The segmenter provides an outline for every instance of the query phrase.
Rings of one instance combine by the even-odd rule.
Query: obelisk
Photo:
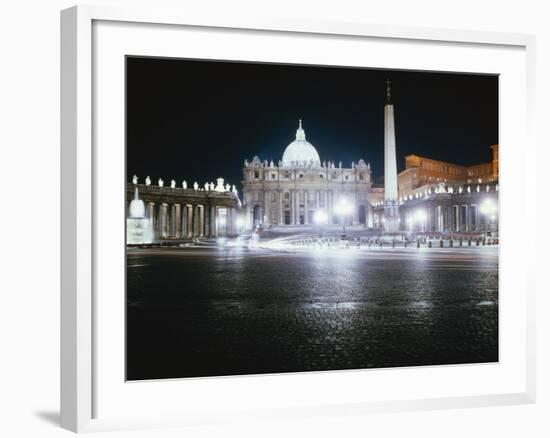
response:
[[[384,230],[389,233],[396,233],[399,229],[398,196],[396,154],[395,125],[394,120],[394,108],[391,102],[391,96],[390,81],[386,79],[386,103],[384,109]]]

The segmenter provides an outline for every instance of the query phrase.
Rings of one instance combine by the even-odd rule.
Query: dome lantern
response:
[[[284,167],[297,166],[320,166],[320,158],[318,153],[314,146],[306,140],[305,130],[302,127],[302,120],[299,118],[299,125],[296,134],[296,139],[288,145],[283,154],[282,163]]]

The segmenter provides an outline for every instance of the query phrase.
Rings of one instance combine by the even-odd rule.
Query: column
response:
[[[199,208],[199,235],[200,237],[204,237],[205,233],[205,209],[203,205],[200,205]]]
[[[169,206],[170,212],[169,234],[169,237],[173,238],[176,237],[176,219],[175,221],[176,213],[176,206],[177,205],[173,204]]]
[[[171,212],[172,214],[171,208],[172,206],[168,204],[165,204],[164,209],[165,207],[165,216],[164,233],[166,238],[170,238],[171,236]]]
[[[166,204],[162,203],[159,206],[159,210],[158,214],[159,218],[159,238],[164,239],[166,236],[165,230],[166,224]]]
[[[306,193],[304,190],[300,190],[300,195],[298,198],[298,223],[300,223],[301,225],[300,216],[302,213],[302,198],[304,201],[304,211],[303,216],[304,214],[304,226],[306,222],[306,214],[307,202]]]
[[[290,190],[290,224],[293,225],[295,224],[295,206],[294,208],[295,202],[295,194],[294,190]]]
[[[188,217],[189,213],[188,210],[188,206],[187,204],[182,206],[182,237],[187,239],[188,235]]]
[[[444,227],[444,224],[442,206],[440,205],[439,204],[436,208],[437,212],[437,230],[438,232],[442,232]]]
[[[210,209],[206,203],[203,208],[204,212],[204,236],[206,237],[210,237],[210,222],[211,220]]]
[[[456,205],[452,208],[454,208],[455,218],[455,223],[454,230],[456,231],[460,231],[460,205]]]
[[[213,237],[217,237],[217,210],[216,206],[211,206],[210,209],[210,236]]]
[[[153,231],[153,238],[154,240],[158,237],[155,231],[155,223],[156,225],[155,216],[155,204],[151,202],[150,201],[147,205],[147,215],[150,221],[151,227]]]
[[[263,199],[262,206],[263,206],[262,210],[261,223],[267,226],[270,222],[270,211],[269,207],[271,191],[263,191]],[[229,214],[229,210],[227,214],[228,216]],[[225,222],[228,223],[228,220]]]
[[[284,221],[283,204],[283,194],[282,190],[279,190],[278,193],[279,210],[279,214],[278,225],[284,225]]]
[[[293,210],[293,217],[294,223],[295,225],[299,224],[298,217],[298,205],[299,199],[298,201],[299,194],[298,190],[294,190]]]
[[[175,204],[175,215],[174,219],[175,227],[175,237],[178,239],[182,238],[181,237],[181,208],[182,208],[181,204]]]
[[[294,215],[294,224],[298,225],[299,223],[299,207],[298,209],[299,201],[299,192],[298,190],[294,190],[294,201],[293,205]]]
[[[194,237],[198,236],[198,206],[193,204],[192,209],[192,225],[191,236]]]
[[[307,225],[309,224],[309,190],[306,190],[302,193],[304,193],[304,224]]]

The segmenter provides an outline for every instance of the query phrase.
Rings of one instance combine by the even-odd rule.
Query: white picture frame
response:
[[[196,16],[190,11],[139,10],[89,6],[77,6],[61,12],[61,426],[76,432],[207,423],[226,420],[239,415],[286,418],[326,414],[334,415],[512,404],[533,403],[535,399],[535,273],[529,263],[518,264],[517,286],[520,290],[518,301],[505,306],[506,316],[501,324],[514,324],[511,320],[517,317],[519,334],[516,346],[521,346],[519,365],[513,372],[517,383],[512,390],[498,387],[499,379],[484,393],[463,392],[418,398],[414,391],[372,399],[345,392],[345,387],[365,373],[310,373],[313,377],[297,374],[284,378],[289,385],[342,385],[343,390],[331,398],[312,400],[304,397],[298,406],[285,402],[284,397],[275,397],[268,403],[258,402],[258,409],[244,403],[236,411],[223,408],[228,393],[239,386],[245,395],[251,386],[271,388],[278,376],[223,378],[221,385],[212,385],[213,379],[195,379],[192,383],[194,390],[220,396],[219,406],[199,407],[195,413],[176,406],[171,411],[164,406],[144,408],[149,415],[130,415],[122,410],[99,416],[103,406],[97,392],[109,363],[98,362],[101,337],[97,327],[105,301],[98,305],[98,285],[107,280],[98,268],[98,243],[96,239],[100,219],[97,207],[101,190],[97,190],[98,170],[102,165],[94,149],[98,134],[94,125],[100,117],[96,92],[99,70],[94,63],[104,43],[94,26],[101,23],[131,24],[133,33],[141,26],[155,32],[182,27],[199,30],[202,34],[232,30],[251,40],[267,32],[275,39],[280,37],[307,38],[314,36],[339,38],[338,44],[367,41],[401,44],[464,48],[482,47],[488,51],[513,52],[524,61],[517,67],[521,85],[510,83],[510,89],[516,87],[520,118],[516,132],[505,133],[501,150],[503,210],[502,233],[513,241],[514,211],[505,209],[506,196],[521,196],[526,186],[531,188],[523,198],[526,204],[536,196],[534,171],[521,166],[516,170],[525,181],[517,187],[505,183],[508,168],[515,161],[514,148],[505,146],[508,138],[522,142],[522,151],[534,157],[536,153],[533,132],[535,38],[530,35],[387,26],[362,23],[321,22],[292,18],[285,19],[248,17],[240,13],[233,16]],[[513,263],[514,247],[511,243],[501,250],[506,263]],[[406,381],[408,371],[391,370],[393,379]],[[521,211],[524,220],[534,222],[535,208]],[[139,384],[131,383],[133,396],[141,391]],[[179,382],[161,382],[164,391]],[[481,369],[470,367],[468,373],[481,375]],[[155,391],[156,382],[148,385],[143,391]],[[432,369],[421,378],[438,373]],[[337,374],[341,380],[329,382]],[[411,60],[408,67],[413,69],[415,60]],[[517,101],[504,99],[504,104]],[[527,248],[534,243],[525,241]],[[369,371],[369,379],[376,375]]]

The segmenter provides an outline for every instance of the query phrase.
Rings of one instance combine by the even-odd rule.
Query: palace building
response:
[[[461,182],[467,184],[480,183],[490,183],[498,181],[499,149],[499,144],[491,145],[492,153],[492,160],[491,162],[468,166],[464,166],[414,155],[405,156],[405,169],[398,174],[399,197],[403,199],[409,196],[417,189],[422,186],[440,183],[454,183]]]
[[[273,161],[261,160],[256,155],[252,161],[245,160],[243,171],[243,205],[246,227],[293,226],[314,224],[314,216],[317,211],[323,211],[328,224],[339,224],[344,220],[351,225],[372,226],[371,167],[362,159],[351,163],[351,167],[342,167],[342,162],[322,161],[315,147],[306,140],[306,135],[300,119],[295,140],[287,146],[280,161],[276,165]],[[353,212],[343,220],[335,211],[334,205],[344,200],[353,206]]]
[[[492,161],[472,166],[465,166],[413,155],[405,156],[406,169],[398,174],[398,182],[399,230],[404,231],[411,231],[431,233],[498,233],[499,225],[498,209],[499,193],[498,177],[499,145],[491,145],[492,153]],[[374,202],[374,210],[373,219],[375,228],[385,229],[385,209],[380,192]]]

